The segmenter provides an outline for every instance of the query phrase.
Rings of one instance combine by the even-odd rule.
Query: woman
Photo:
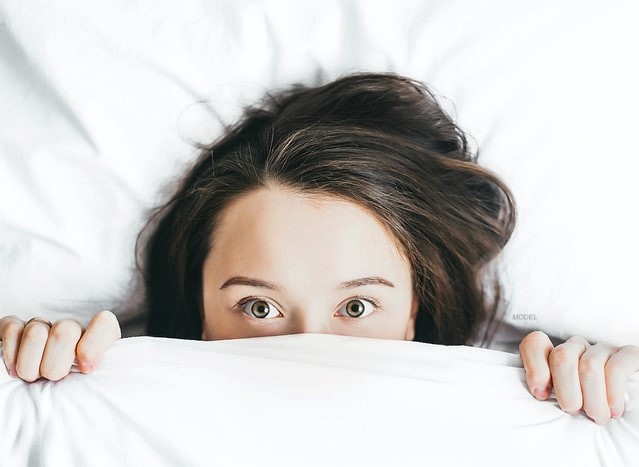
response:
[[[154,212],[135,245],[143,263],[140,267],[147,335],[191,339],[213,340],[309,332],[408,340],[449,345],[471,345],[483,329],[482,344],[489,342],[500,311],[500,285],[490,267],[513,233],[516,207],[508,187],[495,175],[478,165],[464,134],[423,84],[394,74],[361,73],[344,77],[321,87],[295,87],[267,98],[260,106],[247,109],[244,118],[215,143],[205,148],[168,202]],[[555,348],[547,335],[537,330],[524,338],[520,346],[530,391],[541,400],[548,398],[552,385],[562,409],[575,413],[582,408],[599,423],[622,414],[626,380],[639,366],[639,347],[592,345],[576,336]],[[82,372],[91,372],[104,352],[121,334],[116,316],[106,310],[96,315],[85,330],[74,320],[23,322],[15,317],[4,317],[0,324],[8,370],[29,382],[41,377],[56,380],[67,375],[75,357]]]

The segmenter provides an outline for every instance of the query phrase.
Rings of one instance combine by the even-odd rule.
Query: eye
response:
[[[341,306],[339,310],[343,310],[346,312],[346,316],[352,318],[358,318],[365,317],[369,315],[379,307],[379,303],[373,300],[373,299],[361,297],[358,297],[350,299]]]
[[[271,311],[280,312],[274,305],[267,301],[262,299],[250,299],[238,302],[237,307],[245,313],[253,317],[260,319],[264,319],[269,315]]]

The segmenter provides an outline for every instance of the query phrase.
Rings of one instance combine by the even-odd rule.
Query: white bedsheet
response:
[[[60,382],[40,380],[30,385],[0,372],[0,466],[77,466],[308,465],[329,466],[419,465],[628,466],[639,460],[639,373],[629,380],[623,418],[599,426],[582,413],[573,417],[560,409],[553,393],[548,401],[537,401],[527,390],[523,368],[518,354],[465,346],[446,346],[335,335],[301,334],[208,342],[145,337],[125,338],[108,350],[100,367],[91,375],[72,373]]]

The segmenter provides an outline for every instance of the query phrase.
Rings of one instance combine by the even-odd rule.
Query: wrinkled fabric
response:
[[[639,458],[639,372],[629,380],[623,418],[599,426],[583,413],[574,417],[562,411],[553,393],[547,401],[537,401],[527,389],[524,370],[518,354],[466,346],[443,346],[413,342],[318,334],[297,334],[208,342],[146,337],[123,338],[107,351],[98,369],[90,375],[73,372],[58,383],[40,379],[31,385],[0,372],[0,466],[102,466],[299,465],[424,465],[453,466],[463,465],[532,466],[547,465],[630,466]]]

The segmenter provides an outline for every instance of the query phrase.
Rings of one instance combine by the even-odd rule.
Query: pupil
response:
[[[359,301],[351,301],[347,307],[348,311],[357,316],[361,315],[364,310],[363,302]]]
[[[252,308],[254,313],[258,316],[264,316],[269,313],[268,312],[268,304],[267,304],[263,301],[258,301],[253,304]]]

